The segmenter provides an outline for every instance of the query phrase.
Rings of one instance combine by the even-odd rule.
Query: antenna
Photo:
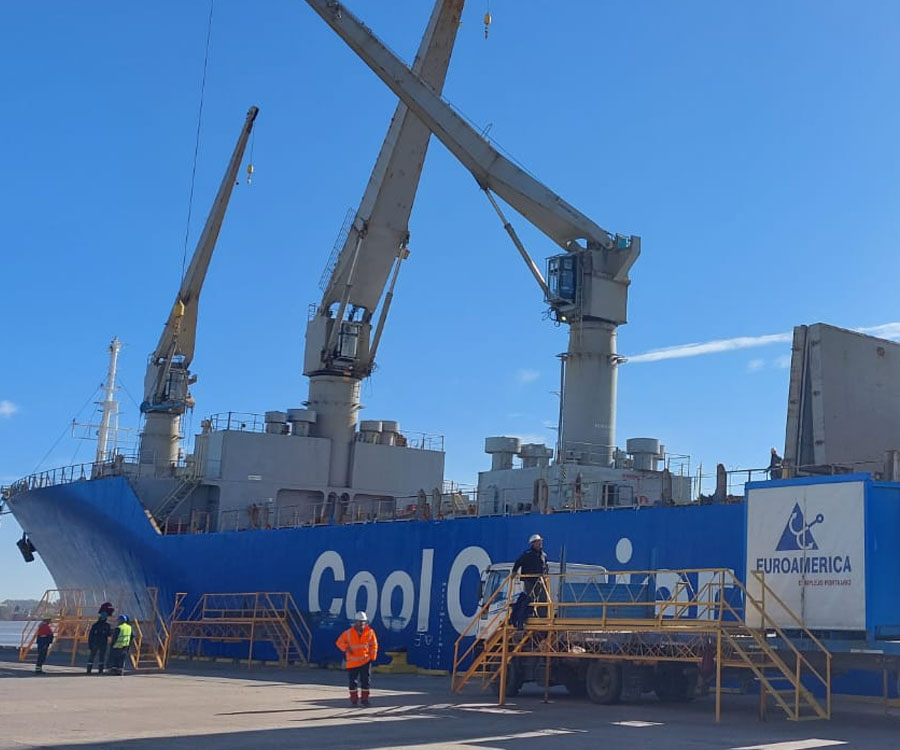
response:
[[[118,338],[114,337],[109,346],[110,359],[107,379],[104,388],[104,399],[101,404],[102,415],[98,435],[98,441],[95,461],[99,464],[110,458],[109,443],[110,425],[114,420],[113,429],[113,436],[117,435],[118,425],[118,403],[115,399],[117,363],[118,355],[122,345]],[[113,452],[116,446],[114,439]]]
[[[118,354],[122,347],[122,342],[115,336],[108,346],[109,358],[109,363],[106,381],[102,386],[104,396],[102,401],[96,403],[100,406],[101,416],[99,425],[78,423],[73,420],[73,432],[76,427],[82,427],[91,433],[96,429],[97,441],[95,464],[101,464],[112,459],[117,452],[119,427],[118,425],[119,407],[115,394],[118,389],[116,383]],[[81,439],[90,439],[91,435],[85,434]]]

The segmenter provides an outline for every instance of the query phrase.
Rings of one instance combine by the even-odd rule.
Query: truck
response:
[[[607,704],[653,692],[660,700],[671,702],[692,700],[699,692],[703,662],[676,660],[684,651],[678,637],[667,634],[649,636],[624,628],[620,630],[591,630],[587,624],[592,620],[651,620],[660,614],[660,599],[678,598],[678,593],[657,585],[657,576],[616,575],[600,565],[550,563],[543,590],[550,591],[546,601],[536,595],[532,601],[533,614],[540,619],[545,608],[552,607],[557,622],[573,621],[573,631],[557,632],[553,656],[543,650],[543,640],[538,633],[527,635],[520,629],[511,637],[516,643],[512,648],[518,652],[507,663],[506,696],[515,696],[526,683],[562,685],[574,696],[586,696],[595,703]],[[483,651],[519,596],[525,591],[524,576],[512,576],[513,562],[491,564],[483,571],[480,582],[478,622],[475,627],[475,654]],[[498,690],[500,680],[495,677],[490,681]],[[560,650],[565,650],[571,656],[559,656]],[[621,658],[632,652],[635,658]]]

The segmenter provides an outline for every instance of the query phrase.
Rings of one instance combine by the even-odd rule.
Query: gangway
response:
[[[129,609],[137,614],[129,618],[133,628],[133,641],[129,654],[134,670],[164,669],[168,638],[168,628],[157,606],[158,591],[149,587],[145,592],[133,592],[129,594],[122,590],[52,589],[46,591],[32,613],[31,618],[23,629],[18,651],[19,662],[28,660],[34,651],[39,623],[49,618],[55,637],[50,650],[61,651],[64,645],[70,652],[70,665],[75,666],[80,651],[87,646],[90,629],[96,620],[100,605],[109,601],[120,611]]]
[[[698,676],[714,682],[716,722],[720,720],[723,671],[748,671],[759,684],[761,715],[770,699],[792,720],[826,719],[831,717],[831,654],[765,582],[763,573],[754,572],[754,594],[728,569],[685,569],[657,571],[618,571],[601,574],[568,571],[541,577],[539,584],[526,580],[535,576],[509,575],[490,595],[456,643],[451,686],[457,692],[473,678],[497,689],[500,706],[530,678],[548,687],[561,682],[573,693],[586,692],[595,703],[614,703],[624,692],[654,690],[662,701],[690,700],[696,692]],[[515,594],[524,587],[534,587],[527,620],[514,624]],[[776,623],[791,621],[790,634]]]
[[[245,648],[248,666],[252,663],[256,646],[269,646],[281,666],[299,662],[305,664],[309,662],[311,645],[311,631],[289,592],[243,592],[239,593],[203,593],[189,609],[189,597],[187,593],[177,593],[171,622],[168,655],[177,654],[191,656],[201,656],[208,645],[217,644],[229,654],[237,654]]]

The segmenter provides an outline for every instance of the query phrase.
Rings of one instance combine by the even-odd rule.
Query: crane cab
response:
[[[567,253],[549,258],[547,262],[547,285],[548,291],[546,301],[553,306],[574,304],[576,300],[578,271],[578,256],[573,253]]]

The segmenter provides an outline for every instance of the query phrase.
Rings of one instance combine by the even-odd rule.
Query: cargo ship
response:
[[[308,399],[300,405],[258,414],[223,413],[206,418],[189,451],[182,450],[182,416],[195,405],[189,390],[200,292],[257,111],[249,110],[209,216],[149,365],[145,381],[140,449],[134,457],[109,449],[103,431],[94,462],[28,476],[3,489],[4,499],[61,589],[134,592],[126,607],[140,615],[149,604],[140,594],[153,587],[164,607],[179,593],[289,591],[314,625],[313,661],[336,659],[332,629],[365,610],[389,649],[406,649],[411,665],[448,670],[454,643],[476,614],[481,573],[493,563],[514,560],[532,532],[543,535],[550,556],[615,570],[731,569],[742,580],[748,568],[747,508],[733,478],[720,465],[715,490],[706,496],[656,437],[636,437],[616,446],[617,327],[625,322],[630,269],[640,254],[640,237],[608,232],[499,152],[440,98],[462,8],[462,0],[437,0],[413,65],[406,66],[342,5],[326,0],[307,1],[400,99],[358,210],[346,224],[322,280],[323,295],[308,320],[304,372],[309,380]],[[492,464],[470,488],[444,481],[444,445],[440,436],[407,434],[396,420],[359,420],[361,383],[372,373],[401,266],[407,258],[408,222],[429,140],[434,134],[471,173],[496,211],[547,303],[549,317],[569,330],[568,350],[561,357],[561,390],[557,445],[526,443],[509,436],[488,436],[484,444]],[[900,480],[892,409],[900,346],[819,324],[795,329],[784,457],[774,485],[808,474],[861,472],[881,480]],[[496,198],[512,207],[560,248],[542,270],[529,254]],[[854,621],[850,630],[875,635],[875,626]],[[106,389],[113,394],[115,344]],[[852,375],[840,366],[852,354],[857,364]],[[677,578],[657,596],[674,595]],[[866,388],[844,388],[849,378]]]

